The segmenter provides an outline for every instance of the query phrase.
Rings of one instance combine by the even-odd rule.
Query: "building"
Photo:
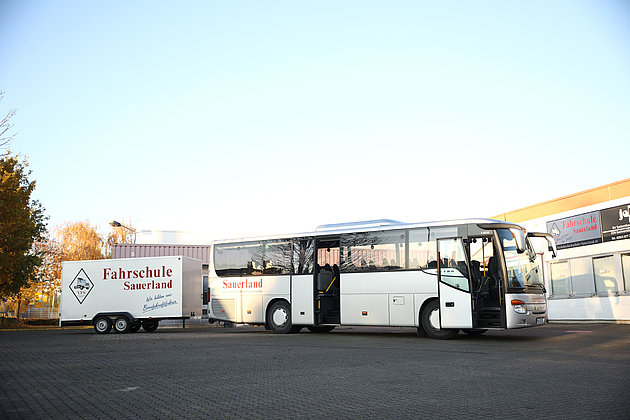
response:
[[[549,320],[554,321],[603,321],[630,322],[630,179],[620,181],[495,216],[494,218],[522,224],[528,231],[539,231],[551,233],[556,239],[559,254],[552,260],[550,251],[543,254],[544,275],[548,298]]]

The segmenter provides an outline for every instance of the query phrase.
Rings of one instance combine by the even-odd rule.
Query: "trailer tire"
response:
[[[269,309],[267,318],[269,326],[274,334],[284,334],[291,333],[293,329],[290,306],[286,301],[279,300],[273,303]]]
[[[456,336],[458,332],[458,329],[440,329],[439,322],[439,309],[440,311],[439,301],[436,299],[428,303],[424,308],[421,314],[421,324],[424,331],[430,338],[437,339],[450,339]]]
[[[142,321],[142,328],[147,332],[153,332],[157,329],[159,325],[159,321],[157,320],[144,320],[146,321]]]
[[[94,328],[97,334],[105,334],[109,333],[112,327],[112,324],[109,318],[105,316],[99,316],[94,322]]]
[[[113,326],[116,333],[125,333],[129,331],[131,327],[131,324],[129,320],[126,316],[120,316],[115,319],[114,324]]]

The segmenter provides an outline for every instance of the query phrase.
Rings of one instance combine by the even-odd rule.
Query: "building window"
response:
[[[625,291],[630,291],[630,255],[626,254],[628,255],[623,255],[621,256],[622,264],[622,268],[625,285]]]
[[[592,258],[588,257],[584,257],[582,258],[574,258],[569,260],[569,266],[571,289],[572,295],[577,296],[591,297],[595,291],[593,272],[593,267]]]
[[[555,295],[571,295],[569,265],[568,261],[563,261],[550,264],[551,272],[552,294]]]
[[[613,256],[605,256],[603,257],[593,258],[593,269],[595,281],[595,288],[597,293],[614,293],[619,291]]]

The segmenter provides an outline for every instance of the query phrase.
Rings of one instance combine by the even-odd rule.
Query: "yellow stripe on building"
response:
[[[493,216],[492,218],[517,223],[571,210],[588,206],[625,197],[630,196],[630,178],[624,180],[594,188],[530,206]]]

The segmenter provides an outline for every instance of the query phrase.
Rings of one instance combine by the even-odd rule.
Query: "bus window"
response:
[[[484,276],[489,276],[489,260],[494,254],[492,241],[488,238],[474,238],[470,244],[470,252],[471,268],[474,279],[480,278]]]
[[[313,274],[314,256],[314,239],[293,239],[293,274]]]
[[[451,239],[442,239],[438,241],[439,245],[439,257],[441,262],[440,266],[441,276],[441,281],[464,291],[469,291],[468,276],[468,271],[464,249],[461,239],[457,238]]]
[[[409,258],[410,260],[409,269],[418,269],[437,268],[437,253],[435,240],[430,240],[429,235],[429,230],[426,228],[422,228],[418,229],[413,229],[409,231]]]
[[[274,275],[283,275],[290,274],[291,268],[291,243],[288,239],[283,241],[266,241],[264,246],[263,265],[263,274]]]
[[[342,257],[342,263],[341,272],[347,272],[382,271],[392,271],[404,269],[406,265],[406,259],[405,248],[406,236],[405,231],[390,231],[386,232],[370,232],[342,235],[341,239]]]
[[[262,242],[244,242],[246,243],[216,245],[214,252],[215,270],[219,276],[239,276],[258,275],[262,274],[263,269],[262,246]]]

